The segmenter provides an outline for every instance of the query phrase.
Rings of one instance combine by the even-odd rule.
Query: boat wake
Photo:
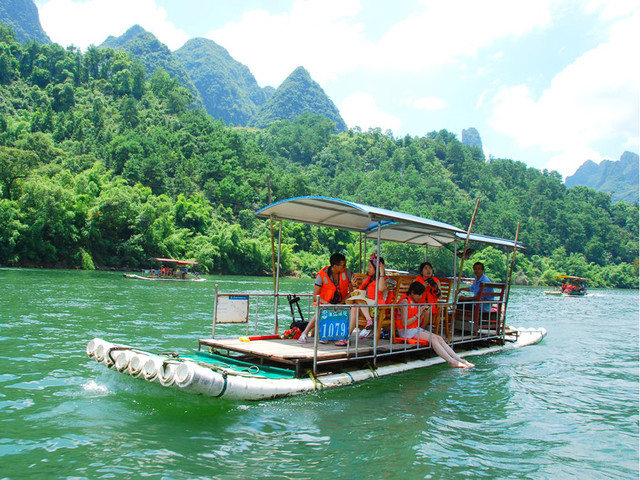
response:
[[[98,383],[93,380],[91,380],[81,385],[84,391],[94,393],[106,395],[106,394],[110,393],[109,389],[104,385]]]

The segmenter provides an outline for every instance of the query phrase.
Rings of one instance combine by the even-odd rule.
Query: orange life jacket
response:
[[[404,306],[394,309],[395,323],[395,327],[401,330],[405,329],[418,328],[420,321],[419,317],[411,323],[405,326],[403,321],[402,312]],[[408,303],[407,310],[407,320],[417,315],[419,310],[415,303],[413,299],[406,294],[405,294],[398,300],[398,304],[406,298]]]
[[[419,303],[438,304],[438,295],[436,295],[435,289],[430,285],[426,281],[420,274],[415,280],[421,283],[425,286],[425,290],[420,298]],[[433,317],[439,313],[439,308],[435,305],[431,307]],[[432,277],[438,286],[439,289],[439,281],[434,277]]]
[[[329,303],[332,301],[336,292],[336,286],[328,275],[329,265],[320,270],[317,275],[322,279],[322,287],[320,288],[319,295],[322,299]],[[349,285],[349,281],[346,270],[340,274],[338,287],[337,287],[339,299],[338,298],[338,303],[343,303],[348,293]]]
[[[375,300],[376,291],[376,287],[377,283],[372,276],[367,276],[358,289],[362,290],[366,290],[366,296],[370,299]],[[389,291],[384,292],[378,292],[378,304],[389,304],[393,303],[393,292]],[[380,277],[383,282],[386,277]]]

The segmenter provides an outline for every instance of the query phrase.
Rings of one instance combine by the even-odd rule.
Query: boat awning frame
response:
[[[573,280],[586,282],[591,281],[587,278],[579,277],[576,276],[560,275],[555,277],[558,279],[569,280]]]
[[[189,264],[194,265],[199,263],[195,261],[186,260],[182,260],[165,258],[161,258],[153,257],[153,260],[158,260],[156,261],[171,263],[175,263],[179,265],[184,264]]]
[[[255,215],[260,217],[294,221],[326,227],[336,228],[361,233],[367,238],[376,239],[380,236],[380,240],[419,245],[438,247],[460,240],[458,235],[466,235],[465,231],[452,225],[412,215],[330,197],[316,196],[304,196],[278,201],[256,211]]]

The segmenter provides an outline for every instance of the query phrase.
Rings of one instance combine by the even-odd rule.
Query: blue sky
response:
[[[193,37],[206,37],[225,47],[234,58],[248,66],[261,86],[277,86],[298,66],[304,66],[336,104],[349,127],[390,129],[394,136],[421,136],[434,130],[446,129],[460,137],[463,128],[475,127],[481,135],[486,155],[522,161],[531,166],[571,175],[585,161],[617,160],[625,150],[639,153],[640,65],[637,54],[640,43],[640,1],[628,0],[269,0],[36,0],[43,28],[54,42],[82,48],[103,42],[108,35],[118,36],[136,23],[154,34],[173,51]]]

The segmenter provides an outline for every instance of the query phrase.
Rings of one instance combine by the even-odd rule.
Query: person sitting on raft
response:
[[[460,291],[470,291],[474,296],[462,296],[458,298],[458,303],[469,302],[484,302],[480,305],[483,312],[489,312],[491,309],[491,304],[484,299],[480,293],[483,283],[491,283],[491,281],[485,274],[484,264],[480,262],[476,262],[473,266],[473,271],[475,276],[475,280],[470,287],[461,288]],[[492,288],[488,288],[483,292],[493,292]]]
[[[349,292],[349,288],[351,280],[351,273],[346,267],[346,257],[340,253],[333,253],[330,258],[330,266],[325,267],[318,272],[316,278],[314,285],[313,295],[314,307],[318,302],[321,304],[343,304]],[[314,326],[316,319],[315,313],[298,339],[298,343],[306,343],[309,332]]]
[[[376,285],[378,285],[378,304],[390,304],[394,303],[393,292],[388,290],[385,274],[385,263],[382,257],[378,259],[376,255],[372,254],[367,265],[367,276],[357,290],[353,292],[354,296],[348,297],[345,302],[360,307],[351,309],[349,332],[353,331],[360,313],[365,317],[366,323],[365,327],[360,333],[360,338],[366,338],[371,335],[373,328],[373,322],[372,315],[374,312],[374,308],[367,305],[374,305],[376,301]],[[337,346],[346,346],[348,341],[343,339],[336,342]],[[380,282],[376,282],[376,270],[379,270],[379,274]]]
[[[415,280],[409,287],[407,293],[400,298],[397,303],[398,307],[394,310],[394,322],[397,333],[397,337],[408,339],[423,340],[429,342],[434,351],[452,367],[457,368],[469,368],[475,365],[458,356],[440,335],[428,331],[420,327],[421,318],[423,311],[423,307],[418,305],[420,299],[424,292],[425,286]]]
[[[439,313],[439,307],[436,305],[441,294],[439,281],[433,276],[434,270],[430,262],[423,262],[420,266],[419,270],[420,274],[416,277],[415,281],[419,282],[425,286],[425,290],[418,303],[425,304],[433,304],[422,307],[424,308],[420,326],[425,329],[433,323],[433,318],[436,318]]]

